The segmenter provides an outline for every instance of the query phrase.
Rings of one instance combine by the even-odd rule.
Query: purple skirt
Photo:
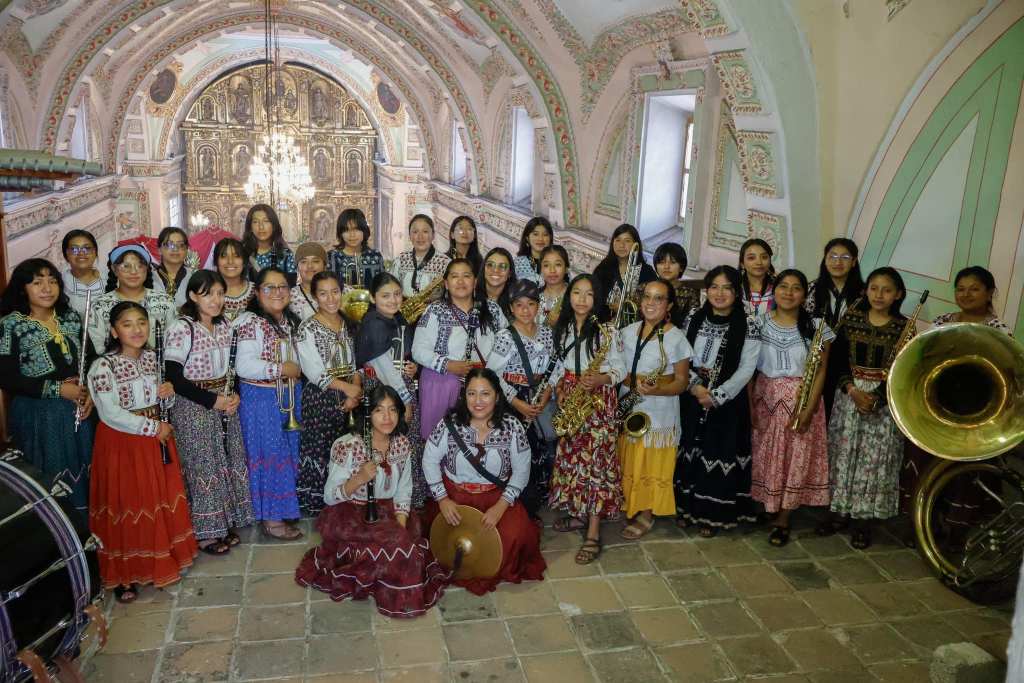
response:
[[[428,368],[423,367],[421,371],[420,378],[420,433],[423,439],[427,440],[436,426],[456,403],[461,389],[460,379],[457,375],[440,374]]]

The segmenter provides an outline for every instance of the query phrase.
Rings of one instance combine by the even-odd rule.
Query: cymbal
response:
[[[431,527],[430,536],[430,544],[432,552],[440,564],[449,570],[455,566],[454,579],[488,578],[493,577],[500,569],[503,549],[501,539],[496,529],[484,529],[482,522],[483,513],[475,508],[464,505],[457,505],[461,521],[458,526],[450,526],[442,514],[438,514]],[[461,550],[458,566],[455,568],[457,550]]]

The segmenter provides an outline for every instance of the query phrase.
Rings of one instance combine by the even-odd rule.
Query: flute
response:
[[[228,396],[232,393],[235,377],[235,368],[237,356],[237,347],[238,343],[237,334],[237,330],[232,329],[228,365],[225,377],[225,382],[221,395]],[[222,412],[220,417],[221,421],[223,446],[226,455],[228,451],[230,417],[226,412]]]
[[[158,377],[157,382],[157,391],[165,380],[164,353],[164,346],[163,325],[161,321],[157,321],[155,329],[156,355]],[[169,420],[169,409],[164,399],[158,400],[160,422],[166,424]],[[166,442],[160,442],[160,446],[162,461],[165,466],[171,464],[171,460],[168,446]]]
[[[84,387],[86,382],[86,351],[88,340],[88,327],[91,315],[91,290],[86,290],[85,311],[83,318],[78,361],[78,384],[79,388]],[[75,415],[74,432],[78,432],[83,416],[83,402],[80,400],[76,406]]]

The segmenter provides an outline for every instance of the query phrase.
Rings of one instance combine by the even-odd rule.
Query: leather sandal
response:
[[[621,530],[620,535],[627,540],[638,540],[650,532],[654,525],[654,521],[653,517],[645,522],[639,516]]]
[[[603,549],[603,544],[601,540],[587,537],[575,556],[575,563],[582,565],[586,565],[591,563],[596,560],[600,556]]]

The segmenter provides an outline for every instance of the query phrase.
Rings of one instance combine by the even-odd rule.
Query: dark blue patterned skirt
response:
[[[240,386],[241,404],[239,414],[248,461],[251,495],[255,519],[262,521],[280,521],[300,518],[300,514],[296,491],[296,482],[299,454],[299,432],[284,432],[283,427],[284,415],[279,411],[275,388],[251,385],[243,382]],[[295,416],[301,423],[301,382],[295,388]]]

